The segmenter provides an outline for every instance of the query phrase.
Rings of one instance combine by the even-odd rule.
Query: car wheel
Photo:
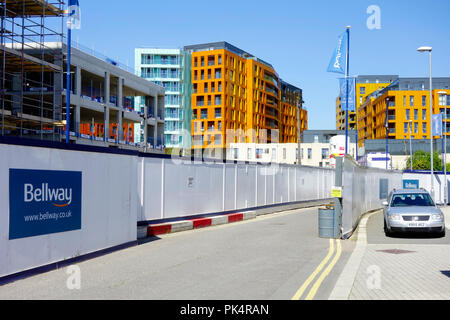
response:
[[[384,222],[384,231],[386,236],[389,237],[393,234],[388,230],[387,225],[385,219]]]

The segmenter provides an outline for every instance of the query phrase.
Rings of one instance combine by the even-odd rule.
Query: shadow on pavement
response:
[[[438,239],[445,238],[445,235],[437,234],[438,233],[418,232],[397,232],[387,237],[389,238],[410,239]],[[446,234],[450,231],[446,230]]]
[[[444,270],[446,271],[441,271],[442,274],[450,278],[450,270]]]

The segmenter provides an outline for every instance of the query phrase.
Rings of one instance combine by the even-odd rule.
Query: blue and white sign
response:
[[[443,115],[441,114],[433,114],[432,117],[432,135],[435,136],[442,136],[443,119]]]
[[[345,32],[344,33],[340,35],[338,39],[338,43],[332,57],[328,67],[327,72],[332,72],[336,73],[345,74],[347,50],[348,34],[349,33]]]
[[[407,179],[403,180],[403,189],[419,189],[419,180],[405,180]]]
[[[9,169],[9,176],[10,223],[9,228],[9,240],[69,231],[81,229],[82,176],[82,172],[64,171],[34,170],[17,169]]]
[[[81,12],[78,0],[69,0],[68,7],[68,12],[67,27],[70,29],[80,29],[81,27]]]
[[[356,91],[355,86],[356,88],[355,82],[355,78],[340,78],[339,81],[340,86],[340,90],[341,104],[342,108],[348,108],[345,110],[355,111],[356,109],[355,99],[356,95],[355,96]]]

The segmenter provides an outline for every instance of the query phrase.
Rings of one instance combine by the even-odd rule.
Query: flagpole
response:
[[[67,78],[66,99],[66,143],[70,143],[70,99],[71,91],[70,93],[71,83],[71,75],[70,71],[71,65],[71,29],[69,26],[68,29],[67,52]]]
[[[349,86],[348,82],[349,72],[349,58],[350,38],[350,26],[347,26],[347,31],[346,29],[347,35],[347,45],[346,66],[346,73],[345,77],[346,85],[346,123],[345,144],[345,153],[347,156],[348,152],[348,122],[349,114],[348,116],[349,110],[348,112]]]

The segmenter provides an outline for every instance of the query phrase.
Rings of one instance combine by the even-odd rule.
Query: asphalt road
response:
[[[80,271],[80,289],[68,289],[67,283],[70,278],[67,268],[49,272],[2,286],[0,290],[0,299],[116,299],[187,300],[207,299],[216,300],[255,300],[289,300],[316,269],[330,251],[330,240],[318,238],[317,208],[310,208],[263,216],[248,221],[166,235],[135,247],[130,248],[77,264]],[[354,241],[341,241],[342,253],[335,266],[319,287],[313,299],[327,299],[333,288],[354,247]],[[305,293],[304,298],[315,282],[312,281]]]

